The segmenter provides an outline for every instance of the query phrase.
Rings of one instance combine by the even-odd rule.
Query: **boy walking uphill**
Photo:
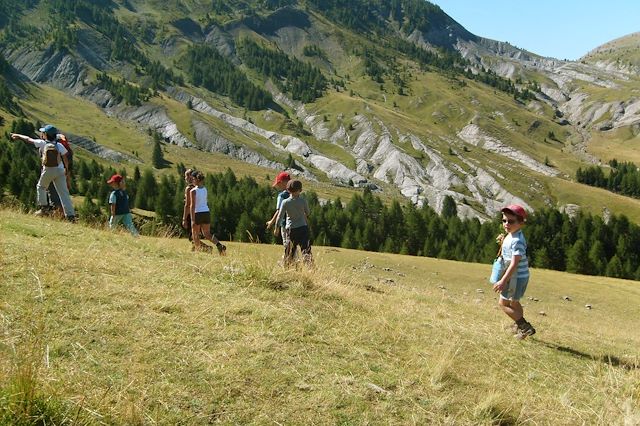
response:
[[[75,221],[75,212],[69,191],[70,181],[70,176],[68,172],[67,151],[63,145],[57,142],[56,138],[58,133],[57,129],[51,125],[47,125],[39,129],[42,139],[33,139],[27,136],[21,134],[11,133],[11,140],[19,139],[38,148],[42,159],[42,171],[37,186],[37,202],[40,209],[35,213],[39,215],[48,213],[50,209],[47,197],[47,189],[51,183],[53,183],[61,201],[65,216],[68,220]]]
[[[120,222],[124,225],[134,237],[138,237],[139,234],[133,223],[132,216],[130,212],[129,202],[129,198],[125,188],[124,178],[118,174],[114,174],[107,182],[113,190],[109,196],[110,211],[109,226],[112,231]]]
[[[272,186],[280,191],[277,197],[276,209],[271,219],[265,223],[268,231],[275,224],[274,234],[280,233],[285,251],[289,241],[285,231],[286,217],[284,216],[278,221],[275,220],[280,210],[283,201],[289,198],[290,194],[286,189],[287,184],[291,180],[289,173],[283,171],[277,175]]]
[[[527,245],[522,229],[525,224],[527,214],[523,207],[516,205],[509,205],[501,210],[503,227],[507,234],[502,240],[501,250],[504,261],[508,263],[508,267],[500,280],[493,285],[494,292],[500,292],[499,306],[510,318],[514,320],[517,332],[515,338],[523,339],[536,333],[536,329],[523,317],[523,308],[520,301],[526,291],[529,279],[529,271],[526,251]]]
[[[289,265],[293,260],[296,247],[300,246],[305,264],[311,266],[313,261],[311,251],[309,223],[308,218],[310,213],[307,201],[300,197],[302,190],[302,183],[298,180],[292,180],[288,182],[287,187],[290,197],[283,201],[276,217],[276,224],[286,215],[285,233],[288,234],[289,241],[285,249],[285,265]]]

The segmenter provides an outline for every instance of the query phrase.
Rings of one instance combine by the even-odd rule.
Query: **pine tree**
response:
[[[161,145],[159,136],[154,138],[154,145],[152,155],[152,164],[154,168],[159,169],[164,166],[164,158]],[[156,132],[155,135],[159,135]]]
[[[443,202],[442,213],[443,218],[448,218],[452,217],[457,216],[457,206],[452,196],[448,195],[444,198]]]
[[[154,207],[157,184],[151,170],[146,168],[138,184],[136,197],[135,200],[135,204],[139,209],[150,210]]]
[[[576,242],[569,251],[567,257],[567,271],[573,273],[584,274],[588,273],[589,269],[588,258],[588,252],[584,240],[580,239],[576,241]]]
[[[234,240],[237,241],[246,242],[250,241],[249,235],[254,235],[253,224],[248,214],[245,210],[241,215],[235,230],[234,236]]]
[[[171,216],[175,216],[172,200],[172,185],[166,175],[163,175],[158,190],[158,195],[155,201],[155,209],[156,217],[164,224],[171,224]]]
[[[623,267],[622,263],[620,259],[616,254],[610,260],[607,265],[606,270],[606,275],[610,277],[623,278]]]

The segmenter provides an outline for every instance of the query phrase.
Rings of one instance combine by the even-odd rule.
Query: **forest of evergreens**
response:
[[[242,39],[238,44],[238,53],[244,64],[251,68],[272,79],[283,92],[290,93],[293,99],[308,103],[322,96],[327,86],[327,80],[319,69],[311,65],[289,56],[285,53],[264,47],[249,39]]]
[[[616,193],[636,198],[640,198],[640,171],[637,165],[631,162],[622,162],[614,159],[609,162],[610,169],[607,176],[601,167],[597,166],[589,166],[584,169],[578,168],[576,175],[576,180],[587,185],[603,188]]]
[[[229,97],[237,104],[251,110],[257,110],[264,109],[273,102],[271,94],[255,85],[227,58],[223,56],[214,48],[204,45],[195,45],[190,47],[184,57],[182,64],[192,83],[197,86],[201,86],[213,92]]]
[[[455,204],[451,198],[440,216],[428,206],[418,208],[410,204],[402,205],[396,201],[387,205],[368,189],[348,200],[320,200],[313,192],[303,192],[311,207],[310,221],[314,244],[433,257],[474,262],[490,262],[497,248],[495,238],[502,229],[498,218],[482,223],[478,219],[462,220],[456,214]],[[528,243],[528,254],[532,266],[588,274],[640,279],[640,227],[623,216],[613,216],[605,222],[601,217],[583,213],[573,217],[552,209],[541,209],[531,215],[524,230]],[[224,173],[207,175],[205,183],[209,191],[209,205],[212,212],[212,228],[220,238],[241,241],[251,240],[272,243],[275,238],[265,228],[265,221],[273,215],[276,193],[267,185],[260,185],[252,178],[237,178],[231,170]],[[150,168],[142,171],[136,168],[127,181],[129,195],[134,207],[157,213],[154,219],[138,218],[144,233],[151,234],[172,229],[178,233],[182,212],[184,183],[181,176],[186,166],[178,164],[175,173],[157,177]],[[0,199],[26,209],[35,207],[35,188],[40,168],[39,159],[34,148],[19,141],[10,141],[5,137],[0,143]],[[77,210],[81,220],[92,223],[106,221],[109,189],[105,182],[116,170],[96,162],[76,159],[72,194],[84,196],[84,201]],[[36,126],[23,120],[12,122],[12,131],[33,135]],[[126,169],[117,171],[126,175]]]

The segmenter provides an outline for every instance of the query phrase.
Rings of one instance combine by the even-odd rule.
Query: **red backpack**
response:
[[[72,153],[72,150],[70,146],[69,141],[65,135],[63,134],[57,134],[57,141],[63,145],[69,153]]]

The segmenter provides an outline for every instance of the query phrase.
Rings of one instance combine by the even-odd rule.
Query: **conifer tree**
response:
[[[457,216],[457,206],[452,196],[448,195],[444,197],[442,210],[442,214],[443,218],[447,218],[455,216]]]
[[[622,263],[620,259],[616,254],[610,260],[607,265],[606,270],[606,275],[610,277],[621,278],[623,277],[623,267]]]
[[[174,207],[172,202],[172,198],[171,194],[173,189],[171,183],[165,174],[163,175],[159,184],[158,193],[155,203],[155,210],[157,218],[164,224],[170,224],[170,218],[175,215]]]
[[[159,169],[164,166],[164,158],[161,145],[160,139],[160,135],[156,132],[154,132],[154,145],[152,155],[152,164],[154,168]]]
[[[567,271],[572,273],[585,274],[589,272],[588,253],[586,245],[583,239],[578,239],[569,251],[567,257]]]
[[[234,240],[237,241],[246,242],[250,241],[249,234],[254,235],[253,224],[248,214],[245,210],[240,216],[238,223],[235,230],[234,236]]]

